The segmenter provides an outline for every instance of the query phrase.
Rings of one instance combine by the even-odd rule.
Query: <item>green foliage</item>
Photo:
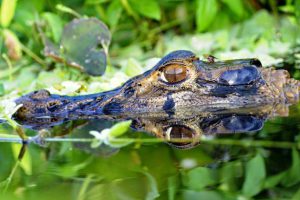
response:
[[[16,3],[17,5],[17,0],[2,0],[1,7],[1,23],[2,27],[8,27],[10,25],[11,21],[12,20],[15,13]]]
[[[50,27],[54,42],[58,43],[61,37],[62,32],[63,30],[62,28],[63,26],[61,18],[57,15],[53,13],[45,12],[42,16],[46,21],[48,26]]]
[[[299,169],[300,165],[300,155],[298,150],[293,149],[292,154],[292,165],[290,169],[286,171],[286,173],[284,177],[283,177],[281,182],[284,186],[289,187],[296,184],[297,183],[299,183],[300,179]]]
[[[153,19],[160,20],[161,17],[160,8],[157,0],[138,0],[140,1],[133,0],[129,0],[128,2],[132,7],[134,11],[142,15]]]
[[[200,33],[201,32],[208,29],[217,15],[218,9],[218,5],[217,0],[213,0],[209,1],[197,1],[197,12],[196,10],[197,29]]]
[[[191,189],[196,190],[200,190],[208,186],[211,186],[217,183],[218,178],[215,170],[212,170],[204,167],[201,167],[193,169],[187,173],[184,180],[183,181],[185,186]]]
[[[106,55],[108,52],[108,47],[110,43],[111,37],[110,33],[107,27],[102,22],[95,18],[90,18],[88,19],[75,19],[71,22],[65,26],[60,42],[59,47],[57,47],[53,44],[46,38],[44,38],[45,49],[44,50],[45,55],[53,58],[56,60],[77,68],[91,75],[101,75],[105,72],[106,66]],[[61,32],[52,29],[54,33],[53,35],[55,40]],[[50,15],[50,19],[48,14],[47,20],[54,20],[54,16]]]
[[[246,169],[245,182],[244,182],[242,190],[244,195],[247,196],[253,196],[260,192],[262,188],[264,180],[266,176],[265,164],[264,163],[263,157],[259,154],[256,155],[256,156],[249,161],[248,161],[246,165]]]
[[[5,91],[4,88],[3,83],[0,83],[0,96],[4,95]]]
[[[228,59],[248,57],[258,57],[264,65],[278,64],[285,61],[293,75],[299,77],[299,52],[295,46],[299,45],[300,1],[271,1],[255,0],[256,5],[240,0],[185,1],[131,0],[110,0],[61,1],[29,0],[23,1],[3,0],[1,4],[1,53],[0,68],[0,116],[8,118],[17,108],[13,101],[17,96],[45,87],[55,93],[73,95],[92,93],[115,88],[130,78],[152,67],[159,60],[152,57],[160,57],[173,50],[186,49],[193,51],[201,58],[201,54],[212,54],[221,59]],[[131,121],[118,123],[102,132],[94,128],[95,138],[89,138],[89,131],[81,126],[71,132],[75,135],[79,133],[94,141],[93,147],[79,143],[52,144],[45,149],[30,145],[21,164],[15,164],[20,145],[1,144],[0,190],[8,186],[7,194],[3,199],[80,199],[213,199],[299,199],[300,173],[300,158],[299,149],[287,150],[266,148],[226,147],[201,144],[198,148],[184,151],[171,148],[164,144],[147,144],[137,141],[151,137],[141,133],[127,134]],[[299,137],[299,107],[291,109],[292,118],[281,118],[267,123],[264,129],[257,134],[247,135],[234,134],[220,137],[228,137],[238,144],[251,140],[287,141],[296,144]],[[40,35],[41,31],[49,39],[45,41],[47,50],[53,50],[53,56],[63,62],[52,61],[43,54],[43,46]],[[100,77],[91,77],[80,72],[85,71],[98,75],[104,72],[104,56],[108,51],[111,59],[105,74]],[[92,22],[82,28],[74,29],[74,17],[76,22],[86,21],[96,18],[106,24]],[[0,134],[12,135],[13,129],[3,125],[0,128]],[[80,70],[69,68],[64,65],[73,62],[80,63]],[[97,66],[84,64],[86,56],[98,62]],[[97,36],[101,37],[100,45],[93,39]],[[59,133],[64,133],[66,129],[58,128]],[[96,49],[97,53],[90,53],[90,49]]]

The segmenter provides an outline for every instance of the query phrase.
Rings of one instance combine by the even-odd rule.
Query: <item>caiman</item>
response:
[[[262,107],[265,105],[286,104],[285,105],[293,104],[299,101],[300,82],[290,77],[286,70],[276,70],[273,68],[263,68],[261,62],[257,59],[242,59],[222,61],[205,61],[201,60],[193,53],[189,51],[180,50],[172,52],[164,57],[150,70],[129,80],[121,86],[113,90],[94,94],[79,96],[62,96],[54,94],[50,94],[47,90],[39,90],[23,96],[16,100],[16,104],[23,104],[12,117],[22,124],[26,124],[36,120],[55,122],[59,122],[81,118],[95,118],[98,116],[112,116],[112,118],[117,118],[124,115],[129,116],[155,115],[157,113],[171,117],[183,110],[187,112],[193,111],[202,113],[244,108]]]

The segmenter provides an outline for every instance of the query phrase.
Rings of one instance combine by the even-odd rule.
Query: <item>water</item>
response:
[[[235,110],[218,110],[208,113],[196,113],[192,111],[185,111],[177,112],[171,116],[154,113],[143,116],[124,116],[114,121],[105,119],[79,120],[63,123],[59,120],[41,119],[24,123],[25,134],[30,136],[28,143],[24,145],[20,156],[21,140],[17,137],[6,137],[15,134],[10,126],[2,124],[0,132],[6,138],[6,142],[1,143],[0,150],[1,165],[0,170],[2,199],[144,199],[227,199],[248,198],[289,199],[296,194],[300,185],[300,155],[299,151],[300,119],[300,105],[295,105],[290,107],[277,105]],[[91,131],[98,131],[98,133],[122,120],[132,120],[131,129],[125,134],[117,138],[112,144],[103,142],[96,147],[91,147],[91,142],[95,141]],[[16,161],[18,156],[22,157],[20,164]]]

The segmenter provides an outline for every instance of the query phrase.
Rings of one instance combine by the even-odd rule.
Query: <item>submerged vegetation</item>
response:
[[[64,95],[74,95],[95,93],[115,88],[130,78],[152,67],[159,59],[170,51],[183,49],[192,51],[203,59],[209,54],[220,60],[253,57],[259,58],[263,65],[287,69],[296,79],[300,79],[300,0],[277,1],[254,0],[250,1],[234,0],[184,0],[180,1],[136,0],[72,0],[63,1],[29,0],[25,1],[9,0],[2,0],[0,16],[1,33],[0,86],[0,120],[8,120],[9,124],[0,124],[0,135],[2,139],[20,142],[19,136],[33,138],[38,132],[28,129],[24,129],[10,119],[17,108],[14,102],[15,98],[38,89],[47,89],[52,93]],[[173,148],[148,135],[130,130],[130,121],[121,122],[114,125],[94,122],[88,129],[76,122],[54,128],[51,133],[56,136],[73,133],[65,139],[48,136],[49,131],[39,132],[45,135],[47,144],[42,143],[46,148],[33,145],[23,146],[17,143],[0,143],[0,198],[13,199],[156,199],[300,199],[300,140],[300,106],[291,107],[290,118],[271,119],[260,132],[248,134],[222,135],[217,138],[203,137],[201,146],[185,151]],[[76,32],[72,24],[84,21],[92,23]]]

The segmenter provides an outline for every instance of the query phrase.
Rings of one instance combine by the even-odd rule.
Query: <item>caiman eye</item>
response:
[[[171,83],[177,83],[186,79],[187,75],[187,71],[186,67],[179,65],[169,65],[164,68],[162,73],[161,78],[164,82]]]
[[[185,126],[181,125],[176,125],[169,127],[166,131],[165,135],[166,139],[170,140],[168,143],[178,148],[187,148],[190,146],[188,145],[196,144],[194,140],[196,136],[196,135],[195,131]]]

